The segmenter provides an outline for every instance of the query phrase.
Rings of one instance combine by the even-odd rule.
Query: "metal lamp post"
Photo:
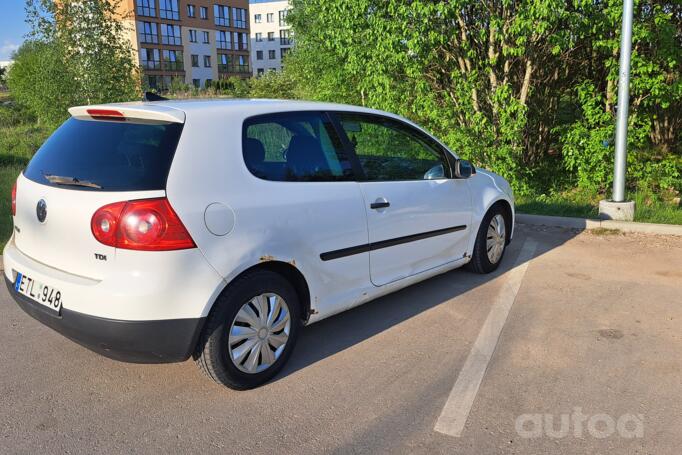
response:
[[[626,220],[632,220],[634,216],[634,201],[625,202],[625,179],[627,156],[627,137],[629,106],[629,91],[633,12],[633,0],[624,0],[623,5],[622,29],[620,47],[618,98],[615,146],[614,174],[612,200],[600,202],[599,213],[602,218]]]

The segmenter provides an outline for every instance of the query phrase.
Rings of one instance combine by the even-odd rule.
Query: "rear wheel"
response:
[[[478,231],[472,257],[468,268],[477,273],[489,273],[497,269],[502,260],[506,247],[508,235],[507,230],[508,221],[505,212],[501,206],[497,205],[490,209],[483,219]]]
[[[248,273],[229,286],[218,299],[207,321],[195,358],[201,370],[215,381],[234,389],[247,389],[259,386],[270,379],[281,370],[294,348],[300,326],[300,306],[297,294],[292,285],[278,273],[262,270]]]

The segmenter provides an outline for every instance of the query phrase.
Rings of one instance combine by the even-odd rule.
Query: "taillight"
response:
[[[175,250],[192,248],[197,247],[188,232],[166,198],[157,198],[114,203],[106,205],[97,210],[91,219],[91,230],[96,239],[103,244],[117,248],[137,250],[158,251]]]
[[[11,198],[11,208],[12,216],[16,216],[16,205],[17,187],[17,183],[15,180],[15,182],[12,189]]]

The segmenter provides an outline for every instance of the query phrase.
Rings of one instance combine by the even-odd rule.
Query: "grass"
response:
[[[583,218],[598,218],[598,203],[604,196],[573,191],[564,193],[554,194],[550,196],[544,195],[535,198],[519,197],[516,202],[516,210],[521,213],[542,215],[576,217]],[[645,192],[636,192],[628,196],[635,201],[635,217],[634,221],[639,222],[682,225],[682,206],[671,201],[664,201]]]
[[[11,101],[7,93],[0,90],[0,242],[5,243],[11,235],[13,227],[11,216],[11,189],[18,176],[33,155],[51,133],[52,129],[48,127],[38,125],[29,114],[13,105],[6,105],[5,102]]]

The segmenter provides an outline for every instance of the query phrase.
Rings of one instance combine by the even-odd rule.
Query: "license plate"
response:
[[[14,285],[15,291],[28,297],[40,304],[45,306],[58,313],[60,312],[62,305],[62,299],[61,292],[53,287],[40,282],[22,273],[18,273],[17,278]]]

